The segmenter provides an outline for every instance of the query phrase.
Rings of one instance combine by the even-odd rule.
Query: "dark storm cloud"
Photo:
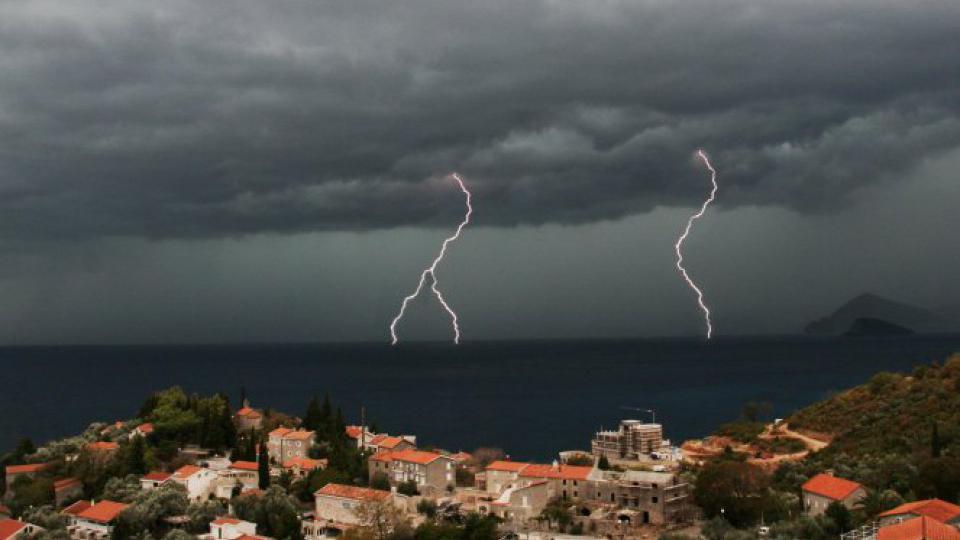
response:
[[[7,3],[0,8],[0,229],[9,238],[84,238],[109,235],[160,237],[220,236],[265,231],[342,230],[448,223],[460,210],[454,189],[438,189],[441,174],[455,168],[467,175],[482,200],[477,221],[489,225],[602,220],[666,205],[692,205],[704,192],[704,176],[690,157],[698,145],[710,150],[723,177],[722,205],[779,205],[807,212],[825,212],[848,203],[864,186],[893,181],[912,165],[960,144],[960,4],[953,0],[912,3],[866,0],[846,2],[561,2],[533,2],[327,2]]]

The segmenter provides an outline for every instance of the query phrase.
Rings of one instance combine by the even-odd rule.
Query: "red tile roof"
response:
[[[392,460],[422,464],[428,464],[440,458],[444,457],[439,454],[432,452],[409,449],[405,449],[405,450],[390,452],[390,456]]]
[[[253,419],[260,418],[261,414],[257,411],[249,407],[245,407],[237,410],[236,416],[247,417],[245,418]]]
[[[388,436],[386,435],[381,434],[373,437],[369,442],[372,445],[377,445],[383,440],[388,438]]]
[[[288,433],[283,437],[287,439],[300,440],[308,440],[313,438],[315,433],[314,431],[297,430]]]
[[[384,450],[383,451],[379,451],[375,454],[369,458],[370,460],[390,463],[393,458],[393,452]]]
[[[113,451],[119,449],[119,444],[115,442],[100,441],[87,444],[86,448],[91,451]]]
[[[950,526],[928,517],[922,517],[910,519],[904,522],[880,528],[877,535],[877,540],[960,540],[960,532]]]
[[[813,477],[802,485],[802,490],[831,499],[835,501],[840,501],[845,499],[862,487],[859,483],[830,475],[821,473]]]
[[[377,446],[388,449],[392,449],[395,448],[402,443],[407,442],[403,439],[399,437],[386,437],[376,443]]]
[[[289,428],[279,427],[269,433],[269,437],[278,437],[283,439],[306,440],[314,437],[314,431],[294,430]]]
[[[259,467],[257,462],[245,461],[236,461],[231,464],[230,468],[239,470],[258,471]]]
[[[586,480],[593,468],[586,466],[558,465],[531,464],[520,471],[520,476],[531,478],[545,478],[569,480]]]
[[[927,499],[903,504],[895,508],[882,513],[878,516],[884,517],[907,514],[929,517],[938,521],[945,523],[960,516],[960,506],[938,499]]]
[[[76,516],[91,507],[91,502],[86,500],[80,500],[64,508],[61,512],[67,514]]]
[[[372,501],[381,501],[387,499],[392,493],[388,491],[332,483],[328,483],[315,493],[321,495],[355,500]]]
[[[357,426],[347,426],[345,429],[347,436],[354,439],[359,439],[362,433],[361,427]]]
[[[289,433],[293,431],[292,429],[283,427],[278,427],[267,434],[271,437],[281,437],[281,438],[285,436]]]
[[[153,471],[146,474],[141,478],[144,480],[148,480],[162,482],[166,481],[172,475],[169,473]]]
[[[326,468],[327,463],[327,459],[319,459],[301,458],[292,458],[286,461],[281,466],[286,469],[297,467],[303,470],[313,470],[319,468]]]
[[[53,485],[55,491],[59,491],[70,488],[75,487],[81,486],[82,484],[80,480],[75,478],[67,478],[65,479],[56,480]]]
[[[140,431],[141,433],[148,434],[152,433],[154,431],[154,427],[152,423],[143,423],[136,428],[136,430]]]
[[[19,533],[27,526],[27,524],[18,520],[8,519],[2,519],[0,522],[0,540],[4,540],[15,537]]]
[[[105,500],[103,500],[76,515],[78,518],[93,521],[99,523],[108,523],[114,520],[128,505],[123,503]]]
[[[241,520],[235,518],[229,517],[221,517],[214,520],[212,524],[218,525],[237,524],[241,523]]]
[[[6,474],[8,475],[30,473],[35,473],[43,470],[49,467],[52,464],[46,463],[35,463],[37,464],[11,465],[6,467]]]
[[[186,479],[203,470],[202,468],[192,465],[184,465],[175,471],[173,475],[174,476],[180,479]]]
[[[491,463],[485,469],[489,471],[519,472],[530,464],[527,463],[499,460]]]

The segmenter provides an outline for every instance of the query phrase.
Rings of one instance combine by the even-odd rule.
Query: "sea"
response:
[[[587,449],[596,430],[615,428],[623,418],[656,419],[673,442],[706,436],[721,423],[737,418],[745,402],[769,402],[772,416],[779,417],[866,380],[879,371],[909,372],[917,365],[939,361],[960,350],[960,334],[882,338],[753,337],[749,338],[510,341],[467,342],[459,346],[438,343],[372,344],[282,344],[273,345],[0,347],[0,453],[12,448],[20,437],[28,437],[37,443],[78,433],[94,420],[108,422],[133,417],[148,394],[174,385],[201,394],[224,392],[236,406],[242,387],[253,404],[301,416],[311,397],[328,395],[350,423],[359,422],[361,407],[382,432],[416,435],[419,443],[456,451],[487,447],[500,447],[514,459],[553,460],[560,450]]]

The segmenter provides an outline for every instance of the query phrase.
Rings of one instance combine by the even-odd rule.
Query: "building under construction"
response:
[[[662,425],[655,423],[644,423],[639,420],[621,420],[619,430],[613,431],[598,431],[591,443],[592,453],[596,456],[604,456],[609,459],[626,460],[639,459],[643,456],[648,457],[663,450],[664,445]]]

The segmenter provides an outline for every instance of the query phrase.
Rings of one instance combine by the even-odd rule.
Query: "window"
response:
[[[652,503],[656,503],[658,502],[658,498],[657,496],[653,496],[652,499]]]

